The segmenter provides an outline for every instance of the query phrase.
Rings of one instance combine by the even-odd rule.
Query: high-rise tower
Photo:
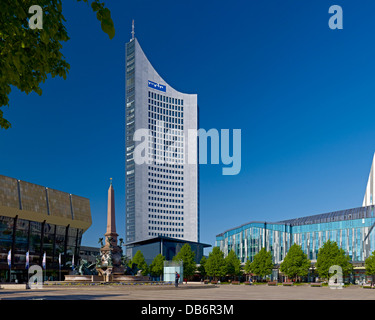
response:
[[[132,38],[126,45],[126,243],[138,241],[158,236],[165,236],[183,240],[199,241],[198,175],[197,153],[197,143],[187,146],[188,130],[198,130],[198,116],[197,95],[181,93],[173,88],[162,79],[148,60],[134,35],[133,26]],[[140,129],[147,130],[148,134],[145,151],[149,160],[142,164],[137,163],[135,150],[146,141],[134,141],[134,134]],[[193,159],[197,161],[187,161]]]

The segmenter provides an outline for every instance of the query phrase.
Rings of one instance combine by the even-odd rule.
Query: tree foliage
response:
[[[245,265],[245,272],[248,273],[252,273],[262,278],[272,273],[273,264],[272,259],[272,254],[264,248],[262,248],[254,257],[253,261],[250,264],[250,260],[247,260],[247,261]]]
[[[203,277],[204,278],[207,274],[206,270],[206,266],[207,258],[204,256],[203,256],[200,262],[200,264],[198,268],[197,268],[200,273],[201,277]]]
[[[173,260],[178,261],[182,261],[183,263],[183,271],[184,277],[188,277],[194,275],[194,274],[196,270],[195,253],[191,250],[191,248],[189,244],[185,243],[182,247],[181,249],[173,259]]]
[[[233,250],[231,250],[225,259],[225,261],[226,271],[227,275],[234,277],[240,275],[241,271],[241,262]]]
[[[307,256],[303,251],[300,245],[294,243],[290,248],[288,252],[280,266],[280,271],[287,275],[288,278],[295,278],[300,277],[307,276],[311,265],[311,261],[307,257]]]
[[[206,271],[208,276],[213,276],[216,280],[216,277],[221,277],[226,275],[226,266],[224,257],[224,253],[221,251],[219,247],[214,247],[212,251],[210,252],[207,260],[205,266]]]
[[[329,270],[331,266],[337,265],[342,268],[343,275],[349,274],[352,270],[352,266],[350,262],[350,256],[346,255],[344,250],[338,247],[337,243],[329,240],[324,243],[322,247],[319,249],[317,258],[316,269],[317,272],[321,278],[327,279],[330,277]]]
[[[46,80],[49,75],[53,77],[59,76],[66,79],[70,66],[61,52],[62,43],[70,40],[64,22],[66,21],[62,13],[62,0],[38,0],[36,4],[35,0],[1,0],[0,17],[0,107],[9,106],[9,96],[13,86],[28,94],[35,91],[39,95],[43,94],[39,85]],[[110,38],[114,37],[115,31],[110,12],[100,0],[91,0],[91,7],[101,24],[101,28]],[[32,5],[39,5],[43,11],[43,29],[30,29],[29,24],[29,18],[33,16],[28,11]],[[7,129],[12,125],[2,116],[4,111],[0,110],[0,128]],[[89,0],[76,0],[85,2],[89,5]]]
[[[366,274],[370,276],[372,276],[372,282],[374,282],[375,274],[375,251],[373,251],[371,255],[365,260],[365,264]]]
[[[160,276],[163,274],[165,257],[162,254],[158,254],[153,260],[149,267],[150,272],[151,274],[156,276]]]
[[[132,264],[133,263],[137,264],[138,269],[142,270],[141,273],[141,274],[145,276],[146,275],[149,273],[149,270],[143,254],[139,249],[134,256],[132,260]]]

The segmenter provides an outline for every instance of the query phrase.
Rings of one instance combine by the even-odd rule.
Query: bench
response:
[[[319,282],[315,283],[310,283],[310,287],[322,287],[322,283],[317,283]]]
[[[234,285],[238,285],[241,283],[238,281],[232,281],[231,284]]]
[[[17,290],[24,290],[28,289],[28,287],[27,283],[22,284],[10,283],[1,283],[0,285],[0,289],[4,289]]]
[[[282,285],[285,286],[292,286],[295,284],[292,282],[283,282]]]

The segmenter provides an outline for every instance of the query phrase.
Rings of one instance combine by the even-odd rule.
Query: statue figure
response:
[[[127,265],[126,268],[125,274],[128,275],[137,275],[138,271],[139,271],[138,266],[137,264],[133,263],[131,267]]]
[[[98,244],[99,242],[102,248],[104,246],[103,243],[103,238],[99,238]]]
[[[101,263],[101,255],[97,255],[96,258],[96,264],[95,262],[96,266],[96,267],[100,267]]]
[[[114,238],[110,236],[106,239],[108,239],[109,247],[112,248],[113,248],[113,243],[112,243],[114,239]]]
[[[81,262],[79,266],[78,267],[78,273],[81,275],[97,275],[96,267],[96,263],[92,263],[90,264],[87,260],[83,259],[81,259]]]

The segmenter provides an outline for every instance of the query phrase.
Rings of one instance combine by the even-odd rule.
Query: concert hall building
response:
[[[27,277],[26,260],[26,253],[29,252],[29,265],[42,265],[43,254],[46,253],[46,275],[57,280],[61,269],[61,278],[71,270],[71,263],[73,259],[77,263],[79,259],[81,241],[83,233],[89,228],[92,222],[91,217],[90,203],[89,199],[31,183],[0,175],[0,282],[9,281],[9,269],[11,269],[11,281],[25,281]],[[11,268],[9,267],[7,258],[9,250],[11,254]],[[59,257],[61,253],[61,268],[59,266]]]

